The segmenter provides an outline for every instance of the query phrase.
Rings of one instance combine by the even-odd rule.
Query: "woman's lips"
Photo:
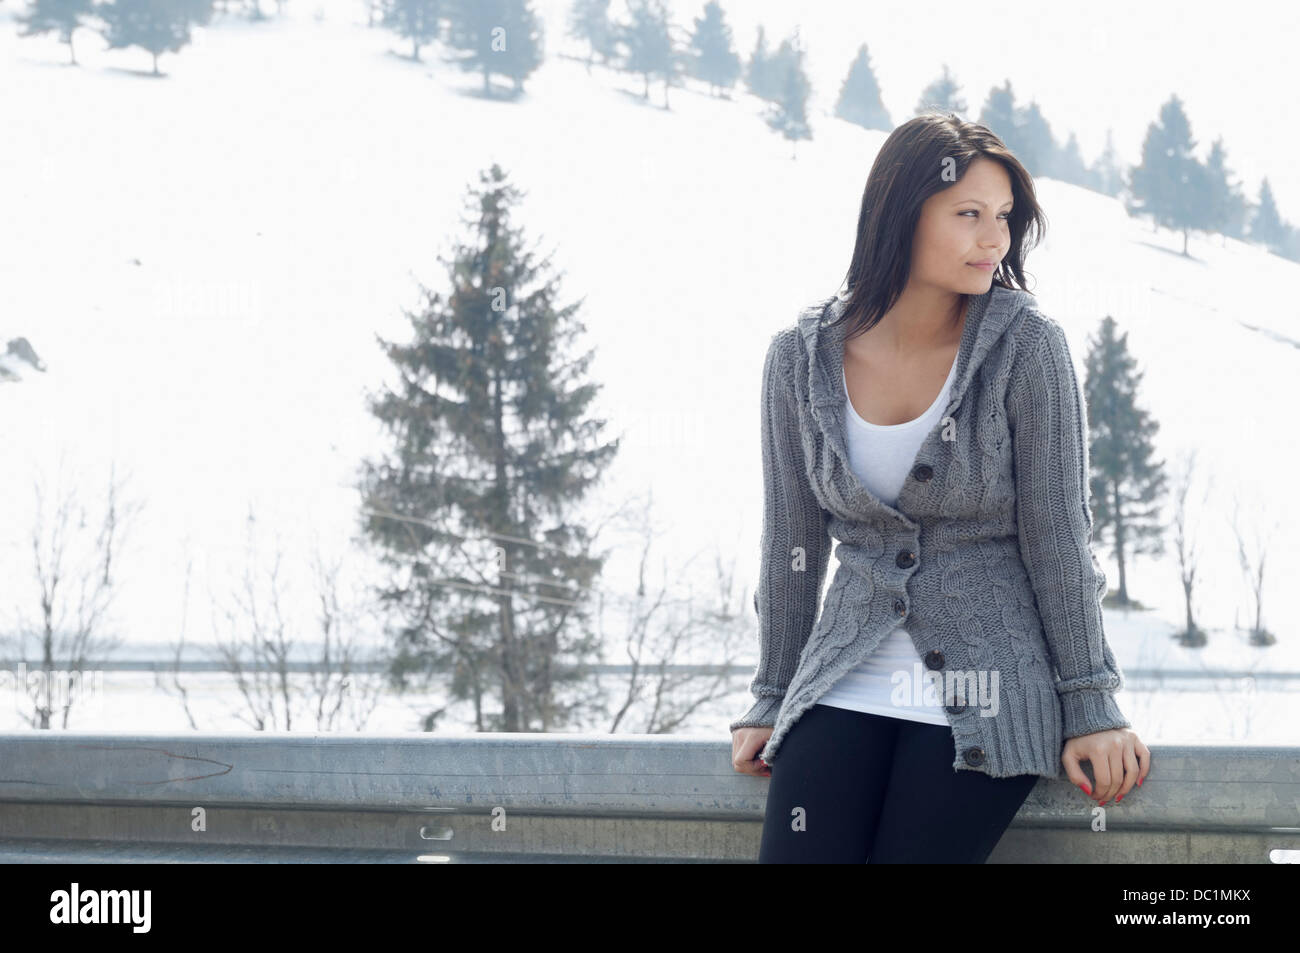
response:
[[[967,263],[969,266],[974,267],[991,272],[995,267],[994,263],[979,264],[971,263]]]

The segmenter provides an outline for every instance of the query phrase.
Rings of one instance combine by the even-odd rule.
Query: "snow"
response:
[[[0,121],[10,147],[0,151],[0,278],[6,293],[0,340],[25,334],[50,369],[0,387],[0,580],[0,627],[35,611],[30,540],[35,484],[73,486],[93,504],[114,461],[142,509],[118,558],[120,590],[112,619],[129,648],[176,639],[207,643],[219,632],[207,602],[237,587],[251,525],[260,567],[283,545],[296,637],[311,642],[316,608],[306,567],[314,550],[344,561],[349,587],[370,579],[369,561],[356,544],[356,464],[384,446],[363,399],[391,374],[374,337],[406,339],[405,309],[419,305],[419,284],[441,288],[466,189],[495,161],[526,194],[514,220],[563,272],[563,303],[579,299],[602,393],[592,408],[624,442],[599,502],[606,509],[653,490],[657,555],[700,592],[709,592],[714,547],[748,587],[759,564],[758,380],[767,341],[810,300],[834,292],[847,268],[865,173],[884,136],[815,113],[815,140],[793,148],[766,129],[754,98],[712,99],[695,87],[641,97],[642,82],[559,55],[564,4],[546,3],[548,58],[519,102],[481,100],[481,79],[440,60],[436,46],[411,63],[399,38],[365,26],[359,3],[294,3],[283,22],[218,21],[180,53],[161,56],[159,79],[141,49],[108,51],[90,30],[77,33],[78,69],[52,35],[24,40],[0,13]],[[1192,447],[1216,482],[1202,526],[1198,619],[1212,631],[1208,648],[1186,651],[1169,638],[1184,614],[1174,554],[1129,560],[1129,586],[1151,611],[1105,614],[1109,640],[1123,668],[1300,671],[1300,593],[1287,583],[1300,571],[1290,473],[1298,462],[1291,415],[1300,350],[1275,335],[1300,340],[1293,293],[1300,267],[1244,243],[1194,235],[1187,260],[1180,236],[1127,217],[1116,200],[1046,178],[1037,180],[1049,238],[1028,260],[1043,311],[1065,326],[1080,373],[1089,335],[1112,313],[1145,374],[1140,399],[1159,421],[1158,455],[1171,463]],[[1147,743],[1294,743],[1294,692],[1126,689],[1119,700]],[[1233,627],[1251,616],[1227,514],[1234,491],[1253,520],[1275,521],[1264,613],[1280,644],[1253,649]],[[71,725],[118,730],[186,725],[178,705],[143,676],[107,672],[113,703]],[[615,549],[600,587],[613,594],[633,591],[640,547],[629,538]],[[747,704],[741,679],[735,696],[700,716],[687,734],[716,737]],[[200,676],[206,730],[241,727],[223,706],[219,677]],[[370,730],[415,730],[417,705],[388,698]],[[9,704],[0,702],[0,731],[21,726]],[[733,604],[752,623],[749,587]],[[738,28],[736,44],[747,56],[753,34]],[[1112,586],[1119,570],[1103,551]]]

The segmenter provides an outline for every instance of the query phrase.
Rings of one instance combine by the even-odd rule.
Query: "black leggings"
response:
[[[1036,773],[997,779],[976,771],[954,769],[955,749],[951,728],[815,704],[788,730],[772,767],[758,863],[984,863],[1038,780]]]

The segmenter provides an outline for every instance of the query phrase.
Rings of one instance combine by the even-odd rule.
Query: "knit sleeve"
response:
[[[764,364],[761,393],[761,449],[764,495],[759,578],[754,601],[759,623],[760,659],[749,689],[757,700],[747,713],[729,725],[731,732],[742,726],[773,726],[816,618],[830,550],[828,516],[811,490],[807,476],[793,390],[784,377],[780,348],[781,334],[776,336],[769,347]]]
[[[1113,695],[1122,685],[1122,675],[1104,635],[1101,602],[1106,590],[1107,578],[1091,547],[1092,517],[1089,500],[1089,469],[1086,407],[1062,327],[1041,315],[1043,331],[1013,376],[1008,397],[1008,419],[1012,433],[1018,530],[1021,554],[1030,577],[1051,658],[1056,669],[1065,739],[1130,725],[1118,707]]]

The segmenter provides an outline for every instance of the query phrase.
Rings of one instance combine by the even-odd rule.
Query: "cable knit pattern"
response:
[[[1062,778],[1060,755],[1064,739],[1129,725],[1113,698],[1123,678],[1103,634],[1101,604],[1107,580],[1091,547],[1086,410],[1064,333],[1027,292],[995,286],[970,301],[947,408],[922,444],[894,508],[874,497],[853,474],[843,433],[843,321],[844,300],[837,296],[804,309],[796,323],[772,337],[763,368],[761,418],[764,506],[760,573],[754,601],[760,628],[760,660],[750,687],[756,702],[732,727],[774,726],[762,756],[772,764],[792,724],[899,624],[904,623],[927,669],[990,686],[996,672],[996,715],[970,694],[961,705],[947,680],[944,704],[957,749],[953,769],[981,771],[995,778],[1029,773]],[[818,615],[833,539],[839,564]]]

